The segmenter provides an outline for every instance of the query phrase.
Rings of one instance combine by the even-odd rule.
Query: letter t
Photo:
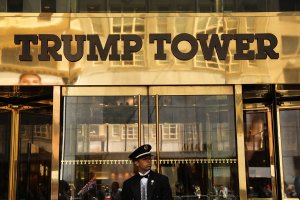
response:
[[[38,44],[38,36],[36,35],[15,35],[14,38],[14,43],[18,45],[22,43],[22,52],[20,56],[19,54],[19,60],[22,61],[32,61],[32,55],[30,53],[30,42],[32,42],[32,44]]]

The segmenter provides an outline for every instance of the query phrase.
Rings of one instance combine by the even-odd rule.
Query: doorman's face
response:
[[[147,156],[142,158],[141,158],[136,161],[135,162],[135,163],[137,166],[139,170],[139,172],[144,173],[151,169],[152,161],[152,160],[151,156]]]

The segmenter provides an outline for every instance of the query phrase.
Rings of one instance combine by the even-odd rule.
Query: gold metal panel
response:
[[[300,106],[298,101],[296,105],[295,104],[291,104],[288,102],[283,102],[281,106],[280,105],[280,109],[300,109]]]
[[[264,103],[254,103],[252,104],[245,104],[243,105],[244,109],[244,110],[257,111],[266,111],[267,113],[268,107],[267,109]]]
[[[279,59],[273,59],[242,61],[231,61],[236,64],[228,65],[227,78],[226,76],[227,83],[239,83],[243,84],[252,83],[294,83],[299,82],[299,66],[296,65],[299,60],[298,48],[298,42],[299,37],[296,33],[300,30],[300,24],[297,16],[298,12],[295,17],[289,14],[281,13],[269,16],[263,13],[261,15],[257,14],[253,16],[246,14],[243,15],[235,14],[230,14],[224,17],[225,23],[228,24],[228,31],[233,31],[237,33],[271,33],[277,36],[278,42],[277,46],[275,49],[279,54]],[[234,52],[236,48],[233,47],[229,50]]]
[[[243,111],[242,90],[242,86],[240,85],[235,85],[235,101],[236,121],[237,142],[238,166],[239,180],[240,195],[240,199],[247,199],[246,176],[245,154],[244,137],[243,115]]]
[[[164,95],[229,95],[233,94],[233,88],[230,86],[183,86],[173,86],[175,87],[170,86],[166,86],[156,87],[154,86],[149,88],[149,94],[152,95],[157,95],[155,94]]]
[[[50,34],[61,35],[70,32],[69,27],[70,21],[69,14],[65,13],[0,13],[0,66],[0,85],[17,85],[22,84],[19,79],[22,74],[38,74],[42,81],[37,84],[46,85],[63,85],[65,80],[69,80],[69,63],[64,57],[61,61],[57,62],[52,59],[49,61],[39,61],[37,57],[39,51],[40,45],[32,45],[31,52],[33,57],[33,61],[20,61],[19,56],[21,53],[21,45],[14,45],[14,35],[21,34]]]
[[[147,95],[147,88],[145,87],[124,86],[116,87],[112,87],[106,86],[108,87],[63,87],[62,90],[62,95],[65,96],[109,96],[113,95],[114,96],[143,95]]]
[[[61,98],[60,86],[54,86],[53,91],[53,122],[52,127],[53,125],[52,132],[52,155],[51,176],[51,198],[52,200],[56,200],[58,199],[59,181],[59,152],[60,146],[59,148],[60,140],[60,96]]]
[[[300,79],[300,64],[299,48],[300,16],[300,12],[291,12],[287,13],[161,13],[54,13],[29,14],[23,13],[0,13],[0,34],[1,38],[0,45],[0,78],[0,85],[20,85],[19,76],[23,73],[32,73],[41,75],[41,84],[48,85],[168,85],[207,84],[211,85],[220,84],[294,83],[298,83]],[[56,61],[52,58],[48,61],[39,61],[37,57],[41,44],[32,46],[33,61],[19,61],[22,46],[14,44],[14,34],[53,34],[59,37],[63,34],[79,35],[94,34],[99,35],[101,42],[105,42],[110,34],[135,34],[141,36],[143,44],[141,50],[133,55],[133,60],[127,61],[108,61],[110,60],[87,61],[87,56],[89,52],[88,41],[85,41],[83,58],[75,62],[69,62],[63,54],[63,47],[57,52],[62,55],[62,61]],[[157,51],[156,44],[150,44],[148,36],[153,33],[170,33],[172,38],[181,33],[187,33],[195,37],[197,33],[210,34],[270,33],[275,35],[279,41],[275,50],[279,55],[279,59],[245,60],[235,60],[234,56],[236,49],[236,41],[231,39],[227,56],[225,60],[220,60],[214,52],[211,60],[205,60],[200,47],[192,59],[185,61],[177,59],[172,53],[170,44],[166,44],[164,50],[167,55],[167,60],[155,60],[154,55]],[[178,49],[183,52],[189,52],[191,48],[190,44],[186,42],[179,42]],[[118,53],[122,55],[124,45],[122,41],[118,41]],[[257,52],[257,44],[256,39],[250,46],[250,50]],[[73,53],[78,49],[74,41],[71,48]]]

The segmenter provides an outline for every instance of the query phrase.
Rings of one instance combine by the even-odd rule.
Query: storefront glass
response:
[[[292,11],[299,11],[300,5],[297,0],[250,0],[228,0],[224,1],[218,0],[187,0],[183,1],[177,0],[3,0],[0,6],[0,11],[9,12],[44,12],[59,13],[63,12],[67,13],[70,12],[79,13],[86,12],[90,13],[99,12],[173,12],[187,12],[191,13],[196,12],[206,13],[219,12],[269,12]]]
[[[281,137],[282,157],[283,172],[284,192],[284,196],[290,198],[300,198],[300,139],[299,133],[300,127],[300,109],[290,109],[288,110],[280,110],[280,133]]]
[[[71,187],[71,196],[74,198],[90,198],[95,197],[101,199],[109,196],[110,188],[112,183],[116,182],[120,185],[133,174],[133,168],[131,163],[128,159],[128,154],[138,146],[138,100],[137,96],[99,96],[95,97],[65,97],[64,131],[62,141],[62,162],[60,180],[68,183]],[[61,195],[64,192],[60,191]]]
[[[236,149],[236,144],[234,120],[234,110],[233,97],[230,95],[173,96],[165,96],[160,96],[158,108],[159,116],[160,142],[159,146],[160,150],[160,160],[161,172],[169,177],[175,199],[187,199],[200,197],[209,199],[220,198],[235,199],[238,195],[238,189]]]
[[[271,168],[271,163],[270,152],[274,151],[270,143],[272,143],[272,136],[270,128],[268,124],[268,119],[267,110],[263,111],[255,110],[250,111],[246,111],[244,114],[245,124],[244,123],[245,131],[245,158],[246,162],[247,182],[247,193],[249,198],[271,198],[273,194],[272,193],[274,189],[272,185]]]
[[[19,162],[18,169],[18,184],[17,189],[18,195],[18,199],[50,199],[51,191],[51,174],[52,152],[52,107],[50,106],[47,108],[38,108],[20,111],[20,120],[19,143],[19,154],[18,158]]]
[[[61,185],[67,183],[70,187],[69,194],[74,198],[96,197],[100,199],[104,197],[109,198],[112,185],[116,183],[122,188],[122,183],[134,174],[134,167],[128,156],[138,145],[147,143],[152,145],[152,154],[154,154],[152,169],[168,176],[175,199],[189,199],[201,197],[205,199],[218,198],[236,199],[239,195],[234,111],[234,100],[232,94],[206,95],[153,95],[150,91],[147,95],[117,96],[83,96],[69,95],[64,98],[64,111],[60,176]],[[64,193],[61,189],[60,194]]]
[[[10,132],[11,126],[11,112],[3,110],[0,110],[0,158],[1,156],[0,162],[0,166],[1,170],[0,171],[0,175],[2,179],[0,182],[0,199],[3,200],[7,199],[8,197],[9,173],[8,175],[9,168],[10,152],[10,136],[11,130]]]

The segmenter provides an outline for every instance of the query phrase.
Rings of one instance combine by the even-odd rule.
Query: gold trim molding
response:
[[[197,159],[191,158],[193,159],[160,159],[159,162],[161,164],[209,164],[235,164],[237,163],[237,159],[227,159],[223,158],[219,159],[204,159],[206,158]],[[63,165],[87,165],[85,164],[92,165],[111,165],[118,164],[116,165],[123,164],[121,165],[128,164],[132,164],[132,160],[62,160],[61,163]],[[154,160],[151,162],[158,163],[156,162],[158,161]]]

